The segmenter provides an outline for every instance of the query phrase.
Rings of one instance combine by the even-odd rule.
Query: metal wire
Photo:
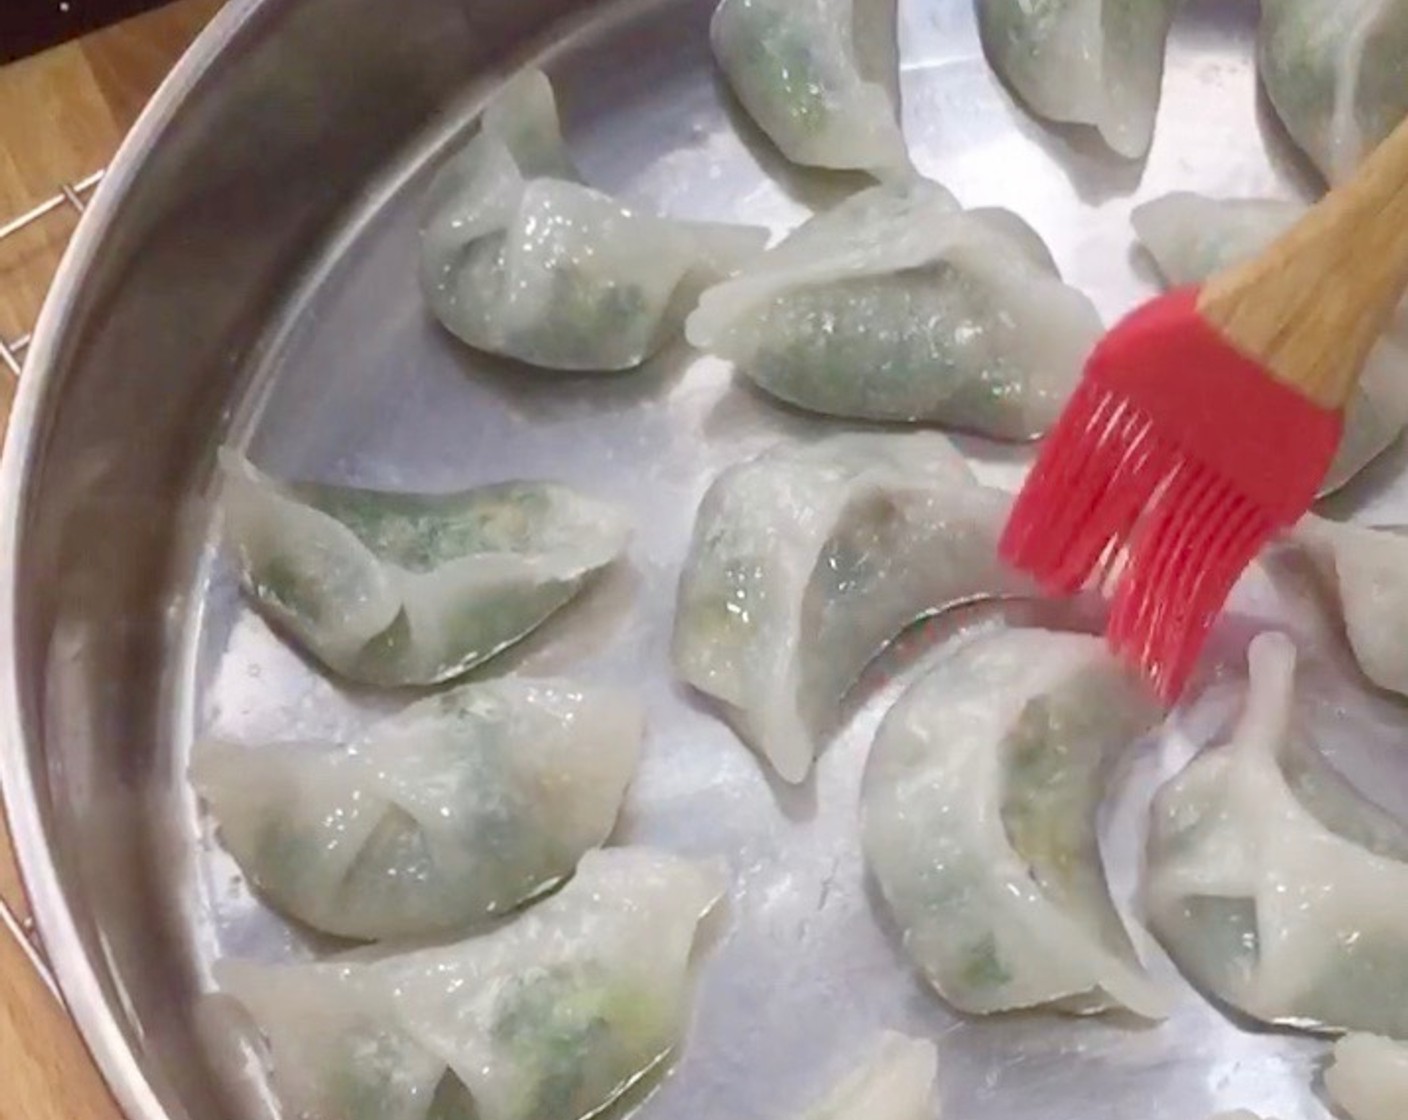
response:
[[[56,980],[34,937],[32,922],[21,923],[7,906],[0,902],[0,936],[12,936],[23,950],[38,974],[56,997],[62,1002]]]
[[[75,183],[62,183],[57,193],[26,212],[0,225],[0,242],[36,224],[55,212],[67,207],[81,215],[86,208],[88,197],[102,180],[104,172],[100,170]],[[0,360],[16,377],[21,373],[24,354],[31,343],[31,335],[27,333],[10,341],[0,338]]]
[[[58,193],[24,213],[0,225],[0,243],[66,207],[81,215],[86,209],[88,197],[102,180],[104,172],[98,171],[75,183],[60,183]],[[45,961],[31,919],[21,921],[4,899],[0,899],[0,926],[6,927],[17,938],[48,985],[58,994],[52,975]],[[11,340],[0,339],[0,362],[16,376],[21,373],[24,355],[31,343],[32,334],[26,333]]]

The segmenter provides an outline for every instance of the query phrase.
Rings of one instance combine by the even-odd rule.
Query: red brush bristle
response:
[[[1307,510],[1330,464],[1341,434],[1341,414],[1317,406],[1232,347],[1196,313],[1196,291],[1182,290],[1151,302],[1115,328],[1097,348],[1063,416],[1044,444],[1007,524],[1000,546],[1003,557],[1057,593],[1071,593],[1114,574],[1109,637],[1112,647],[1141,668],[1167,700],[1176,699],[1191,672],[1207,633],[1241,572],[1277,529],[1290,525]]]
[[[1048,436],[1041,453],[1015,503],[1000,543],[1001,554],[1012,564],[1034,574],[1050,591],[1062,594],[1077,592],[1110,561],[1116,548],[1129,535],[1172,462],[1167,458],[1171,449],[1161,446],[1148,419],[1115,393],[1087,377],[1074,394],[1054,431]]]
[[[1214,620],[1245,567],[1276,531],[1276,523],[1209,469],[1187,463],[1161,493],[1130,544],[1126,570],[1114,588],[1108,634],[1113,649],[1144,672],[1164,699],[1172,701],[1181,693]]]

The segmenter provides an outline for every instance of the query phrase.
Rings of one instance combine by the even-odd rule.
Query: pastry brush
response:
[[[1334,190],[1258,257],[1213,277],[1200,288],[1177,289],[1137,309],[1106,335],[1086,364],[1081,383],[1042,446],[1001,538],[1002,556],[1058,594],[1100,584],[1112,598],[1106,634],[1113,649],[1141,669],[1167,701],[1179,696],[1215,618],[1240,575],[1268,540],[1307,512],[1336,452],[1343,429],[1343,412],[1373,347],[1408,288],[1408,120],[1371,155],[1352,179]]]

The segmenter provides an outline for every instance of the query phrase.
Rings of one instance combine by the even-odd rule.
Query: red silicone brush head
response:
[[[1081,384],[1042,449],[1011,515],[1000,545],[1003,557],[1060,594],[1113,578],[1109,639],[1115,651],[1139,666],[1167,701],[1181,693],[1211,625],[1240,575],[1271,536],[1306,513],[1330,465],[1342,432],[1341,414],[1318,406],[1233,347],[1197,312],[1197,291],[1185,288],[1155,300],[1128,317],[1104,338],[1089,361]]]

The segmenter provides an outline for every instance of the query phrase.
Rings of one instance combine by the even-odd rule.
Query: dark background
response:
[[[0,63],[24,56],[145,10],[161,6],[164,0],[0,0]]]

